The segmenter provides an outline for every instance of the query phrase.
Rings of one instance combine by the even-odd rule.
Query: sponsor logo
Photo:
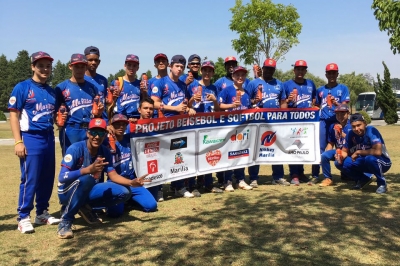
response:
[[[268,147],[274,144],[276,140],[277,136],[276,135],[276,130],[275,132],[271,131],[268,131],[264,132],[261,138],[261,145]]]
[[[153,87],[152,89],[152,93],[158,93],[158,87]]]
[[[16,98],[17,97],[14,96],[10,97],[9,102],[10,105],[14,105],[16,102]]]
[[[150,180],[154,181],[155,180],[162,179],[163,178],[163,174],[157,174],[159,175],[154,175],[149,177],[148,175],[145,179],[146,180]]]
[[[64,160],[67,164],[68,163],[72,161],[72,155],[70,154],[68,154],[64,156]]]
[[[153,174],[158,172],[158,161],[156,160],[150,160],[152,161],[147,161],[147,166],[148,174]]]
[[[188,167],[184,162],[183,156],[181,152],[177,152],[175,155],[174,162],[174,166],[170,168],[170,173],[173,174],[177,174],[186,172],[190,169]]]
[[[170,150],[174,150],[178,149],[187,148],[187,137],[183,137],[179,138],[171,139],[170,146]]]
[[[145,143],[144,150],[144,154],[148,154],[155,153],[159,152],[159,146],[160,142],[158,141],[154,142]]]
[[[235,132],[235,134],[231,135],[230,139],[232,142],[239,141],[245,141],[249,139],[249,132],[250,130],[249,129],[247,130],[243,133],[237,133],[237,129]]]
[[[301,140],[297,139],[287,148],[286,149],[286,150],[288,153],[289,154],[301,155],[302,154],[304,155],[309,154],[309,150],[307,149],[301,149],[305,144],[306,143],[302,143]]]
[[[242,157],[248,157],[249,155],[249,149],[245,149],[243,150],[233,151],[229,151],[228,154],[228,159],[234,159]]]
[[[215,166],[220,160],[222,156],[221,151],[219,150],[214,150],[207,152],[205,156],[207,161],[211,166]]]
[[[207,145],[208,144],[216,144],[224,142],[227,139],[225,138],[216,137],[214,138],[210,138],[209,135],[204,135],[203,140],[203,144]]]
[[[28,93],[28,97],[27,95],[28,99],[31,99],[35,97],[34,91],[33,90],[29,90]]]
[[[308,137],[307,130],[308,132],[308,127],[298,127],[300,128],[295,127],[293,128],[291,128],[292,134],[293,135],[289,138],[306,138]]]

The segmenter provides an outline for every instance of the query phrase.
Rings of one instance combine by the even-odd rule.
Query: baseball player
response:
[[[349,103],[350,99],[349,89],[343,84],[337,84],[338,73],[338,65],[334,63],[331,63],[326,66],[326,73],[325,75],[328,81],[327,84],[317,89],[316,98],[316,106],[320,106],[320,150],[321,154],[325,152],[325,147],[327,147],[328,133],[331,125],[336,123],[335,109],[341,104]],[[312,178],[309,183],[313,183],[314,184],[319,182],[318,176],[319,178],[320,166],[318,165],[312,165]],[[341,173],[342,178],[345,179],[346,177]]]
[[[287,98],[286,100],[289,108],[309,108],[313,107],[315,103],[316,93],[316,89],[315,85],[312,80],[305,79],[304,77],[307,72],[307,65],[306,61],[302,60],[297,60],[294,65],[294,72],[295,76],[294,79],[287,81],[283,83],[284,88]],[[302,182],[306,183],[310,181],[304,174],[304,165],[289,165],[290,173],[292,179],[291,184],[298,185]],[[293,92],[295,88],[297,90],[297,94]]]
[[[113,166],[117,173],[127,179],[131,180],[136,179],[135,171],[133,167],[133,162],[130,145],[130,134],[124,134],[129,123],[128,119],[123,114],[115,114],[111,121],[115,131],[115,135],[117,139],[116,146],[116,152],[113,156]],[[157,210],[157,204],[156,200],[158,195],[159,187],[152,187],[148,190],[142,186],[129,187],[131,194],[131,200],[145,212],[152,212]],[[124,202],[108,208],[107,212],[109,216],[115,217],[122,216],[124,209]],[[143,103],[147,99],[145,99],[141,101],[141,106]],[[147,116],[144,110],[143,111],[144,116]],[[152,114],[148,116],[151,118]],[[153,192],[152,196],[151,190]]]
[[[390,168],[392,163],[384,142],[383,138],[378,130],[372,126],[367,126],[364,118],[361,114],[357,113],[350,116],[350,121],[352,129],[346,136],[346,140],[343,146],[341,156],[337,155],[335,165],[339,170],[345,172],[348,176],[353,178],[357,183],[353,189],[361,189],[372,182],[372,177],[363,173],[366,172],[376,175],[378,188],[375,193],[382,194],[387,192],[387,184],[384,175]]]
[[[54,91],[46,82],[51,75],[53,58],[48,54],[44,52],[36,52],[31,55],[31,67],[33,74],[32,78],[18,83],[14,88],[9,99],[8,108],[10,111],[10,120],[11,128],[15,142],[15,154],[20,158],[21,179],[19,196],[18,201],[18,230],[22,233],[33,233],[34,229],[30,220],[30,213],[33,208],[34,199],[36,198],[36,213],[35,224],[57,224],[60,220],[53,217],[48,213],[49,203],[54,182],[55,164],[55,147],[53,127],[53,120],[55,112],[55,96]]]
[[[260,78],[255,79],[247,85],[246,89],[251,92],[251,98],[254,99],[253,103],[253,107],[266,108],[287,108],[286,96],[282,82],[274,78],[273,78],[276,68],[276,60],[268,58],[264,61],[262,69],[262,79]],[[284,179],[284,174],[283,165],[272,165],[272,175],[273,179],[272,184],[281,185],[289,185],[291,184]],[[257,183],[260,165],[249,166],[248,170],[250,177],[250,185],[254,188],[258,187],[258,183]],[[262,98],[258,98],[259,91],[261,92]]]
[[[187,106],[186,91],[186,84],[179,79],[186,65],[186,59],[181,55],[176,55],[172,57],[170,65],[170,71],[168,75],[156,81],[153,88],[151,90],[151,97],[154,102],[154,107],[163,113],[165,117],[168,117],[185,113],[192,115],[196,114],[195,110]],[[175,190],[175,194],[181,196],[188,198],[192,198],[195,196],[187,190],[184,185],[184,180],[179,180],[170,183]]]
[[[98,48],[93,46],[88,46],[90,47],[85,48],[84,53],[88,62],[87,69],[85,73],[85,80],[92,83],[98,87],[98,93],[100,97],[100,101],[105,105],[105,100],[107,96],[108,80],[103,76],[97,73],[97,69],[99,66],[101,61],[100,58],[100,52]],[[103,118],[108,122],[106,109],[104,108]]]
[[[93,103],[95,98],[99,97],[98,87],[90,82],[86,81],[84,77],[87,66],[87,58],[82,54],[72,54],[69,66],[72,72],[72,77],[57,85],[55,89],[56,97],[56,110],[59,110],[61,105],[65,105],[68,112],[67,120],[64,129],[60,129],[60,142],[62,149],[62,154],[65,155],[65,152],[71,144],[86,139],[86,131],[90,120],[94,117],[102,117],[104,109],[103,103],[99,100],[97,113],[93,113]]]
[[[113,166],[111,153],[102,143],[107,133],[107,125],[104,119],[98,118],[90,120],[87,133],[87,140],[80,141],[73,144],[67,149],[66,154],[62,160],[60,173],[58,179],[59,183],[58,190],[58,194],[60,202],[64,206],[60,224],[57,231],[58,237],[64,239],[73,238],[72,225],[75,214],[79,213],[89,224],[102,222],[94,214],[91,208],[104,208],[113,206],[126,201],[131,197],[131,191],[126,187],[133,186],[142,186],[145,181],[144,179],[147,175],[131,180],[121,176],[116,172]],[[106,172],[109,179],[114,182],[98,182],[102,172]]]
[[[328,142],[326,146],[325,150],[321,155],[321,161],[322,171],[324,176],[324,180],[318,185],[322,187],[334,185],[332,179],[330,161],[335,161],[336,149],[342,149],[347,135],[351,130],[351,126],[349,118],[350,116],[350,110],[348,104],[341,104],[335,108],[336,119],[338,123],[331,124],[331,125],[328,131]]]
[[[189,71],[188,74],[184,74],[179,77],[180,80],[186,83],[187,86],[191,84],[194,80],[200,81],[202,78],[199,74],[199,72],[201,64],[201,59],[199,55],[195,54],[194,54],[189,57],[187,69],[188,67]]]
[[[148,97],[151,97],[151,91],[154,86],[155,81],[156,81],[168,75],[167,66],[168,68],[168,58],[165,54],[161,53],[159,53],[155,55],[154,60],[154,65],[157,70],[157,76],[151,78],[148,82]],[[154,117],[158,117],[158,110],[154,108]]]
[[[211,80],[214,74],[215,66],[212,61],[204,61],[201,67],[202,78],[199,81],[195,80],[189,85],[187,91],[187,95],[189,99],[189,107],[191,107],[198,113],[205,113],[210,112],[219,111],[219,105],[217,99],[217,90],[215,86],[211,84]],[[216,193],[222,193],[223,191],[217,187],[213,187],[213,181],[212,174],[206,174],[206,175],[198,177],[198,187],[202,186],[203,181],[206,191]],[[195,187],[195,178],[190,178],[189,183],[189,187],[191,188]],[[191,193],[194,194],[200,193],[196,188]],[[201,95],[200,92],[200,86],[201,88]]]
[[[229,111],[236,110],[241,110],[248,109],[252,108],[251,99],[251,95],[242,87],[246,79],[247,71],[244,67],[238,66],[233,69],[232,77],[235,84],[229,86],[222,90],[218,97],[219,97],[220,109]],[[225,172],[225,191],[231,192],[235,191],[232,185],[232,174],[234,174],[239,183],[238,186],[240,189],[247,190],[251,190],[254,188],[245,183],[244,168],[238,168],[240,169],[229,170]],[[241,94],[240,100],[236,98],[239,93]]]

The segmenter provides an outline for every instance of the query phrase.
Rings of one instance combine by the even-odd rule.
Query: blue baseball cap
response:
[[[45,52],[39,51],[40,52],[33,53],[31,56],[31,63],[33,63],[38,60],[43,59],[48,59],[52,62],[54,60],[49,54]]]
[[[73,54],[71,57],[70,63],[71,65],[76,64],[86,64],[88,63],[86,58],[85,55],[81,54],[77,53],[79,54]]]
[[[200,63],[201,61],[201,59],[199,55],[195,54],[194,54],[190,56],[188,61],[189,63],[193,61],[195,60],[193,59],[198,59]]]
[[[126,57],[125,62],[131,61],[129,62],[135,62],[139,63],[139,57],[133,54],[128,54]]]
[[[232,74],[236,72],[243,71],[246,73],[248,72],[247,69],[241,66],[236,66],[238,67],[235,67],[232,73]]]
[[[171,61],[171,65],[175,63],[179,63],[184,65],[185,66],[186,64],[186,60],[184,56],[182,55],[176,55],[172,57]]]
[[[209,60],[211,61],[204,61],[201,66],[201,68],[209,67],[210,68],[215,69],[215,65],[214,65],[213,61]]]
[[[358,113],[354,113],[356,114],[351,115],[350,120],[351,123],[358,121],[366,122],[365,121],[365,120],[362,114]]]
[[[96,54],[96,55],[100,56],[100,52],[98,48],[93,46],[88,46],[90,47],[85,48],[84,53],[86,55],[92,54]]]

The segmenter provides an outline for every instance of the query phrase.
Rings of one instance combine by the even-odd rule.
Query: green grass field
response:
[[[238,191],[221,194],[203,194],[201,198],[187,199],[174,197],[166,191],[167,200],[159,204],[158,212],[148,214],[133,209],[117,220],[103,217],[105,223],[99,226],[89,226],[78,215],[75,224],[75,238],[70,240],[58,240],[55,226],[36,226],[34,234],[24,235],[17,231],[16,213],[19,179],[19,163],[13,152],[13,146],[1,146],[0,151],[2,170],[0,192],[0,265],[398,265],[400,260],[400,230],[398,224],[400,217],[400,147],[398,143],[398,126],[378,127],[384,137],[394,164],[387,175],[390,192],[385,195],[377,195],[375,183],[362,191],[349,190],[350,184],[336,182],[334,186],[325,188],[304,185],[284,187],[271,185],[271,166],[261,166],[261,187],[252,191]],[[50,205],[50,214],[60,217],[55,185]],[[60,161],[60,150],[58,149],[57,165]],[[310,173],[312,167],[308,166],[305,172]]]

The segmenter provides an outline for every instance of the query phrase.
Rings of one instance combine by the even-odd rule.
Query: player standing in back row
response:
[[[54,91],[46,82],[51,75],[53,58],[48,54],[44,52],[37,52],[31,55],[31,68],[33,72],[32,78],[19,83],[14,88],[9,99],[8,108],[10,111],[10,122],[13,135],[15,142],[15,153],[20,159],[21,179],[19,196],[18,201],[18,230],[22,233],[33,233],[34,229],[30,221],[30,213],[33,209],[33,204],[36,196],[36,213],[35,224],[57,224],[60,220],[53,217],[48,213],[49,201],[51,197],[54,182],[55,166],[55,147],[53,127],[53,120],[55,112],[55,96]]]

